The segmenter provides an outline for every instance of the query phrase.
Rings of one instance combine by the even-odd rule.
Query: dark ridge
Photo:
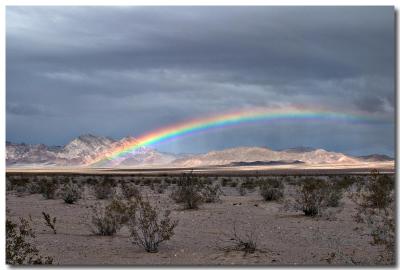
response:
[[[391,157],[383,154],[370,154],[372,155],[358,156],[357,158],[367,161],[392,161],[395,159]]]
[[[298,147],[290,148],[282,150],[283,151],[289,153],[298,153],[311,152],[317,150],[314,148],[310,147],[306,147],[300,146],[302,147]]]
[[[254,166],[271,165],[282,165],[299,164],[303,164],[304,162],[297,160],[291,161],[293,160],[279,160],[277,161],[263,161],[245,162],[232,162],[228,165],[226,166]]]

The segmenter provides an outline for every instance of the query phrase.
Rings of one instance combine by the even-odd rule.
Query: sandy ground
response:
[[[334,218],[307,218],[300,212],[290,212],[282,209],[282,203],[264,202],[257,191],[240,197],[235,188],[223,187],[225,195],[221,197],[222,202],[201,205],[199,210],[182,210],[182,206],[174,203],[169,197],[170,189],[163,194],[154,193],[147,187],[143,187],[151,200],[162,206],[172,210],[171,217],[180,221],[175,230],[175,235],[170,241],[162,243],[158,253],[148,253],[130,242],[128,229],[124,227],[115,236],[97,236],[92,234],[88,225],[90,214],[89,205],[97,202],[87,189],[83,198],[74,205],[67,205],[61,199],[46,200],[39,194],[19,196],[13,191],[7,192],[6,203],[11,218],[32,216],[33,227],[37,234],[36,243],[43,254],[52,256],[57,264],[87,265],[102,264],[114,265],[119,264],[152,265],[156,264],[189,265],[216,265],[247,264],[270,265],[303,265],[328,264],[329,255],[334,251],[336,255],[331,264],[373,264],[382,248],[370,244],[371,238],[359,229],[360,225],[353,221],[354,206],[348,198],[343,198],[341,207],[333,209],[336,213]],[[237,224],[237,231],[244,233],[252,230],[256,231],[258,252],[246,255],[239,251],[224,252],[223,248],[229,245],[227,241],[231,238],[233,223]],[[49,212],[51,216],[57,217],[57,234],[53,234],[49,228],[45,226],[41,211]]]
[[[217,174],[225,175],[230,174],[238,174],[243,173],[247,175],[252,172],[260,174],[264,173],[269,174],[304,174],[305,171],[309,174],[343,173],[369,173],[372,168],[378,169],[382,173],[395,173],[395,161],[388,161],[386,162],[369,162],[353,164],[347,164],[343,163],[335,164],[303,164],[281,165],[255,166],[204,167],[185,168],[171,167],[163,167],[155,168],[154,166],[148,167],[130,167],[106,168],[84,167],[58,167],[44,166],[26,167],[22,166],[12,167],[7,167],[5,172],[10,173],[68,173],[91,174],[102,174],[106,173],[111,174],[123,174],[138,173],[147,174],[174,173],[178,174],[191,171],[196,173]]]

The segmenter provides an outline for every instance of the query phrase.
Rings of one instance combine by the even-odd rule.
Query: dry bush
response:
[[[357,178],[354,176],[345,175],[335,182],[337,187],[338,188],[342,190],[347,190],[357,182]]]
[[[230,184],[230,187],[234,187],[233,188],[237,187],[238,183],[236,181],[232,181]]]
[[[367,224],[365,229],[372,238],[372,244],[377,245],[383,245],[385,248],[385,252],[380,256],[379,261],[389,264],[395,264],[395,254],[396,226],[395,222],[396,218],[395,213],[395,201],[394,180],[390,178],[390,176],[381,174],[376,170],[372,170],[370,175],[364,184],[362,182],[358,182],[357,190],[351,194],[351,198],[357,206],[356,208],[357,212],[354,218],[357,223]]]
[[[343,190],[341,187],[341,186],[334,182],[332,182],[327,184],[327,194],[326,203],[328,207],[338,207],[341,199],[343,198]]]
[[[46,179],[48,178],[40,180],[40,188],[41,192],[40,192],[45,199],[54,199],[58,188],[58,183],[56,180],[52,179]]]
[[[123,182],[121,184],[121,190],[123,195],[126,199],[130,199],[131,197],[135,197],[140,196],[140,192],[138,188],[135,186],[131,184],[130,185]]]
[[[56,217],[51,218],[50,214],[43,212],[42,213],[43,217],[45,221],[45,225],[52,229],[53,233],[55,234],[57,233],[56,230],[55,226],[56,222]]]
[[[135,205],[133,213],[129,218],[129,227],[132,243],[142,247],[148,252],[158,252],[158,248],[159,244],[170,239],[174,234],[174,229],[178,223],[176,220],[171,220],[169,216],[171,211],[165,211],[162,218],[159,217],[159,210],[151,205],[148,201],[138,196],[135,200]]]
[[[243,185],[244,184],[240,184],[239,189],[238,187],[238,191],[241,196],[245,196],[247,194],[247,190],[246,189]]]
[[[13,186],[11,181],[7,178],[6,181],[6,191],[12,191],[13,190]]]
[[[27,191],[31,194],[36,194],[41,193],[41,185],[36,181],[32,181],[28,183],[26,187]]]
[[[198,178],[192,173],[188,174],[183,174],[179,180],[177,188],[172,192],[171,197],[176,203],[183,203],[185,209],[197,209],[199,205],[203,202],[202,189],[202,184]]]
[[[59,194],[66,204],[73,204],[78,201],[78,200],[81,196],[81,190],[78,185],[75,184],[70,181],[68,183],[64,184],[59,193]]]
[[[163,183],[158,184],[156,188],[157,193],[162,194],[166,191],[164,190],[167,190],[168,186],[166,182],[161,182]]]
[[[254,180],[252,179],[246,178],[246,179],[242,184],[243,187],[249,192],[250,192],[254,191],[257,186]]]
[[[113,186],[110,180],[108,179],[104,179],[104,180],[94,186],[94,190],[96,198],[100,200],[110,198],[113,193]]]
[[[126,203],[119,199],[114,199],[106,205],[99,203],[97,203],[91,207],[92,212],[90,228],[93,233],[97,235],[101,235],[105,236],[114,234],[128,221],[130,216],[134,210],[134,205],[132,205],[131,201],[127,201]]]
[[[222,186],[224,187],[228,186],[228,184],[232,181],[228,178],[223,178],[222,181]]]
[[[236,251],[241,251],[245,253],[245,255],[253,253],[257,250],[257,246],[258,236],[257,231],[255,227],[249,230],[244,230],[244,229],[240,232],[238,232],[237,228],[236,221],[234,221],[233,224],[232,232],[228,235],[229,239],[224,242],[228,242],[227,246],[226,243],[222,248],[225,252]]]
[[[266,202],[267,201],[274,201],[279,200],[283,198],[284,192],[284,186],[283,182],[277,179],[266,179],[262,184],[260,187],[260,194]]]
[[[387,207],[391,203],[393,199],[392,195],[392,191],[394,188],[394,179],[387,175],[381,174],[376,170],[372,170],[370,175],[364,185],[361,181],[358,184],[358,193],[361,197],[360,200],[363,204],[364,207],[371,208],[378,208],[383,209]]]
[[[32,241],[35,237],[34,232],[31,227],[29,221],[23,218],[20,218],[19,223],[15,223],[8,219],[6,219],[6,264],[17,265],[40,264],[52,264],[54,260],[50,257],[44,257],[40,255],[38,250]]]
[[[323,180],[315,178],[306,178],[302,182],[295,199],[297,204],[297,209],[303,211],[306,216],[310,216],[312,217],[316,216],[321,215],[322,211],[327,207],[327,201],[329,192],[328,191],[328,187],[327,183]]]
[[[223,193],[219,184],[211,185],[213,184],[207,184],[205,185],[204,185],[201,192],[203,199],[204,202],[207,203],[221,202],[220,196],[224,194]]]

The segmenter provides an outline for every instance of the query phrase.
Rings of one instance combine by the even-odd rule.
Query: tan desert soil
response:
[[[159,253],[148,253],[131,243],[128,231],[125,227],[114,236],[97,236],[92,233],[88,225],[90,218],[90,206],[97,201],[86,190],[84,198],[74,205],[67,205],[61,199],[46,200],[39,194],[18,196],[14,191],[7,192],[6,205],[10,211],[8,215],[12,219],[31,216],[34,230],[36,231],[36,243],[43,255],[52,256],[57,264],[87,265],[102,264],[114,265],[121,264],[151,265],[158,264],[186,265],[247,264],[272,265],[304,265],[327,264],[330,253],[335,252],[334,264],[373,264],[383,248],[370,245],[371,238],[359,229],[360,225],[353,221],[354,206],[348,198],[342,199],[342,206],[336,209],[335,218],[307,218],[299,212],[289,212],[282,209],[282,203],[264,202],[257,191],[243,196],[238,195],[234,188],[224,187],[225,196],[221,196],[222,202],[201,205],[199,210],[184,210],[169,198],[170,189],[163,194],[157,194],[146,188],[149,199],[156,202],[161,206],[172,210],[171,218],[180,220],[172,240],[161,243]],[[258,236],[257,245],[258,251],[247,255],[239,251],[224,252],[224,248],[230,245],[227,241],[231,238],[233,223],[236,223],[237,231],[244,233],[254,229]],[[51,230],[43,224],[42,210],[57,218],[57,234],[53,234]]]

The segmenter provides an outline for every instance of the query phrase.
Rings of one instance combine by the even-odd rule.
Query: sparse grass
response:
[[[240,251],[244,252],[245,255],[253,253],[257,250],[257,243],[258,239],[257,230],[254,228],[249,231],[242,230],[242,232],[238,232],[236,222],[233,222],[233,226],[231,234],[229,236],[229,240],[227,241],[229,245],[223,247],[224,252],[236,251]]]

